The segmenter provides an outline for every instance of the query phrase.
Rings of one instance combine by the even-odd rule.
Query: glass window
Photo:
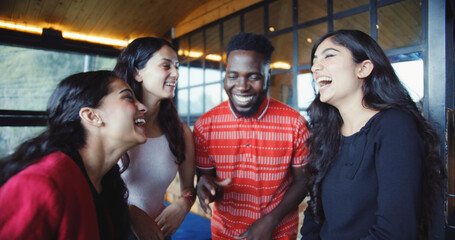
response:
[[[327,1],[314,1],[302,0],[298,0],[298,22],[301,23],[313,20],[327,16]]]
[[[299,41],[298,52],[299,65],[308,64],[312,63],[311,62],[311,51],[315,41],[318,39],[327,32],[328,26],[327,28],[327,23],[323,23],[309,27],[301,29],[298,32],[298,37]]]
[[[288,73],[277,74],[273,75],[271,80],[270,95],[273,98],[278,100],[283,103],[290,105],[292,104],[293,95],[292,78],[292,72],[286,72]]]
[[[253,10],[246,13],[245,12],[244,19],[244,28],[245,32],[249,32],[259,34],[264,34],[264,7],[260,7]]]
[[[378,8],[378,42],[384,50],[420,44],[422,43],[422,11],[420,1],[410,0],[405,0],[397,3]]]
[[[334,21],[334,28],[335,30],[344,29],[356,29],[364,32],[368,34],[370,33],[370,13],[368,12],[365,12],[358,14],[347,17],[342,18]]]
[[[190,62],[189,79],[190,86],[198,85],[203,83],[203,77],[204,77],[202,65],[202,60],[196,60],[198,61],[194,61]]]
[[[424,75],[423,68],[424,70],[422,55],[421,51],[416,53],[403,54],[389,57],[392,63],[392,65],[397,75],[402,83],[407,89],[410,95],[414,102],[418,103],[423,100],[424,94]]]
[[[369,4],[369,1],[371,0],[333,0],[333,9],[334,13],[340,12],[354,8],[364,5]]]
[[[191,115],[198,114],[200,114],[199,115],[203,113],[203,104],[202,104],[204,99],[203,98],[203,88],[202,86],[200,87],[195,87],[190,89],[190,113]]]
[[[216,106],[221,103],[221,84],[217,83],[217,84],[206,85],[205,90],[205,108],[204,112],[206,112]]]
[[[188,114],[188,89],[182,89],[184,90],[179,90],[177,94],[178,94],[177,100],[178,99],[177,103],[178,113],[183,116]]]
[[[74,53],[35,49],[0,45],[0,83],[0,93],[0,109],[11,110],[26,110],[45,111],[48,99],[59,82],[68,76],[75,73],[94,70],[112,70],[116,62],[116,57],[104,57],[93,55],[89,55]]]
[[[188,64],[186,62],[185,65],[180,65],[179,70],[178,87],[187,87],[188,85],[188,81],[189,69],[186,65]]]
[[[206,35],[206,53],[214,52],[215,51],[219,51],[220,47],[220,28],[219,24],[217,24],[213,26],[208,28],[205,33]]]
[[[240,32],[240,18],[241,17],[237,16],[223,22],[223,43],[224,47],[226,47],[231,37],[232,37]]]
[[[193,33],[190,37],[190,48],[189,57],[192,58],[198,58],[202,56],[204,52],[204,48],[203,33],[202,31],[197,31],[199,32]]]
[[[180,37],[178,42],[179,46],[178,54],[179,56],[180,61],[183,61],[187,59],[189,54],[190,49],[189,46],[189,39],[188,35],[184,35],[186,36]]]
[[[292,26],[293,1],[291,0],[282,0],[278,1],[275,1],[269,4],[269,10],[268,8],[269,16],[269,29],[267,29],[271,32],[282,29],[287,28]]]
[[[287,34],[282,34],[275,37],[271,38],[270,39],[275,49],[273,53],[272,58],[271,68],[274,69],[290,69],[292,65],[293,57],[293,42],[292,33],[285,33]]]
[[[0,127],[0,158],[2,158],[13,153],[20,144],[29,139],[36,136],[42,132],[47,128],[45,127]]]
[[[298,108],[300,109],[304,109],[308,108],[312,101],[314,100],[315,96],[315,89],[314,87],[312,75],[309,70],[305,70],[307,71],[302,71],[298,74],[297,79]]]
[[[219,68],[219,66],[220,62],[214,61],[207,61],[206,59],[205,72],[205,82],[208,83],[219,81],[221,80],[221,72]]]

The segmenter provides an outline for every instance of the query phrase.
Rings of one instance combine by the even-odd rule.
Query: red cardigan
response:
[[[100,238],[95,207],[89,184],[77,164],[69,157],[61,152],[55,152],[44,157],[9,179],[0,189],[0,239],[92,239],[96,240]]]

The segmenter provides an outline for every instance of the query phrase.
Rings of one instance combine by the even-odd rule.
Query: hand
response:
[[[210,216],[212,215],[212,211],[209,205],[209,203],[214,200],[213,199],[218,191],[222,191],[221,190],[222,187],[226,187],[231,183],[231,179],[229,178],[222,180],[222,181],[211,176],[206,174],[201,176],[198,182],[197,187],[197,194],[202,208],[206,214]]]
[[[185,217],[189,210],[187,206],[186,199],[181,198],[165,208],[161,213],[155,220],[157,224],[164,236],[169,236],[175,233],[183,221]]]
[[[235,239],[259,240],[267,240],[272,238],[272,234],[275,229],[277,224],[273,217],[269,216],[266,215],[255,222],[244,232],[240,235],[235,237]]]
[[[160,229],[153,219],[152,219],[143,211],[135,206],[131,205],[129,207],[130,214],[131,226],[133,232],[136,236],[138,240],[164,240],[164,236]]]

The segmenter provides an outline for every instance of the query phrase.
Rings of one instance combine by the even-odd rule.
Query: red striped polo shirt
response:
[[[223,194],[221,200],[216,201],[214,205],[211,230],[213,239],[232,239],[242,233],[257,220],[275,208],[280,202],[292,182],[291,167],[300,167],[307,164],[307,151],[305,143],[309,135],[305,120],[298,112],[286,105],[266,96],[257,114],[252,117],[238,117],[232,109],[229,101],[225,101],[199,118],[194,126],[194,134],[196,153],[196,166],[201,169],[216,169],[216,177],[222,180],[228,178],[232,179],[231,184],[223,189]],[[298,212],[297,207],[283,219],[273,233],[273,239],[296,239],[298,223]]]

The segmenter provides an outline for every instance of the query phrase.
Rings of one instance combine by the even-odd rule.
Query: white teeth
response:
[[[247,103],[253,99],[253,96],[245,96],[233,95],[233,96],[236,100],[238,102],[243,103]]]
[[[144,125],[146,123],[145,119],[139,118],[135,120],[135,123],[139,125],[140,126]]]
[[[317,79],[317,83],[320,83],[322,81],[330,81],[331,83],[332,79],[328,77],[321,77]]]
[[[171,86],[175,87],[176,85],[175,81],[174,83],[170,82],[165,83],[166,86]]]

